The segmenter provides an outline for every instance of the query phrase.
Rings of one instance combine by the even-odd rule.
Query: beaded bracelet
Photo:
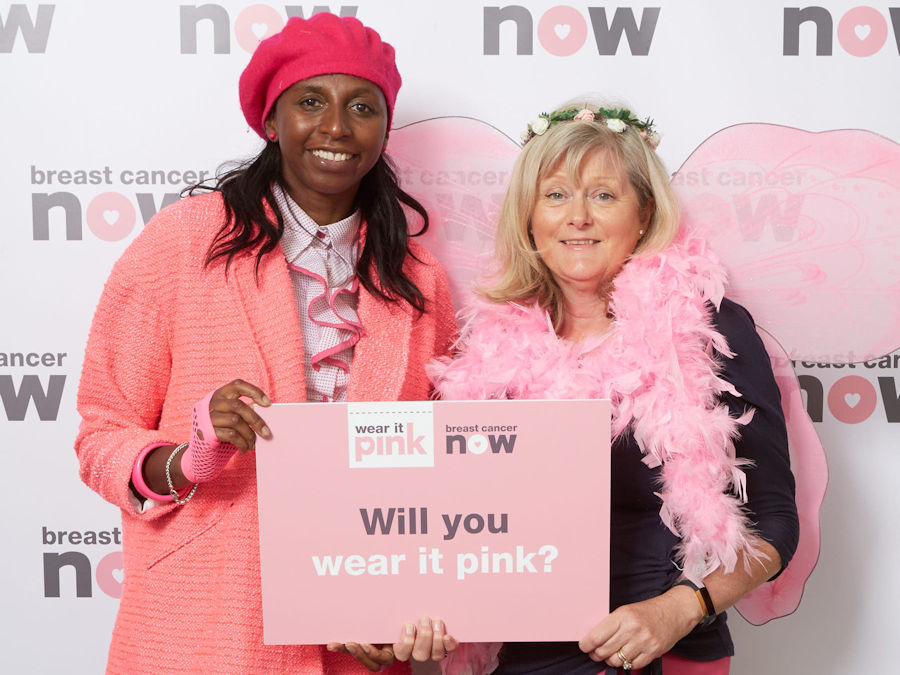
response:
[[[185,442],[177,446],[170,455],[165,466],[165,473],[168,486],[174,502],[179,505],[183,505],[189,501],[193,496],[199,483],[194,483],[192,488],[186,497],[182,500],[180,495],[173,485],[171,474],[171,464],[176,455],[188,447],[189,443]]]

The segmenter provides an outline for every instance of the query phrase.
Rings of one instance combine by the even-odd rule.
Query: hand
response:
[[[254,448],[257,433],[265,439],[271,438],[271,433],[265,422],[241,397],[250,398],[255,404],[265,407],[271,406],[271,402],[265,393],[254,385],[237,379],[214,391],[209,399],[209,419],[219,441],[232,444],[239,450],[248,450]]]
[[[378,672],[385,666],[392,665],[395,661],[392,645],[373,645],[366,643],[357,643],[353,642],[343,643],[332,642],[326,645],[328,651],[344,653],[352,656],[361,664],[372,672]]]
[[[648,600],[619,607],[596,626],[579,642],[580,649],[589,654],[591,659],[598,662],[604,661],[611,666],[621,668],[624,662],[619,654],[624,655],[631,663],[634,670],[644,668],[656,658],[669,651],[675,643],[692,630],[702,618],[699,604],[691,590],[683,586],[677,586],[659,596]]]
[[[393,646],[393,653],[399,661],[406,661],[412,659],[419,662],[430,661],[440,661],[457,648],[459,644],[453,637],[446,633],[445,623],[438,619],[433,621],[426,616],[421,618],[418,624],[408,623],[404,624],[400,638]]]
[[[235,452],[252,449],[255,445],[257,431],[263,438],[271,438],[271,433],[264,421],[241,397],[245,397],[262,406],[267,406],[272,403],[261,389],[242,380],[234,380],[207,395],[194,406],[190,442],[189,446],[181,458],[180,468],[185,477],[192,482],[207,482],[216,478]]]

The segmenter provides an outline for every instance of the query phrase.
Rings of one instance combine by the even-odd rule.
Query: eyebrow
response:
[[[367,86],[361,86],[349,92],[349,96],[350,98],[361,95],[370,94],[377,97],[377,86],[373,84],[371,87]],[[307,84],[300,90],[305,92],[322,93],[326,93],[327,88],[321,85],[313,84]]]

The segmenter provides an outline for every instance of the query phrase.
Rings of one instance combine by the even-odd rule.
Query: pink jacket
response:
[[[178,443],[188,438],[191,406],[206,393],[237,377],[258,385],[276,402],[305,401],[302,336],[290,279],[280,247],[265,257],[255,277],[255,256],[236,259],[226,275],[221,262],[204,269],[206,250],[225,217],[220,195],[210,194],[186,199],[158,213],[115,265],[96,311],[86,351],[77,403],[82,420],[76,446],[83,481],[122,511],[124,542],[124,587],[108,659],[108,672],[303,673],[368,673],[349,656],[330,654],[319,646],[263,646],[262,633],[255,461],[254,452],[238,453],[217,480],[200,486],[191,502],[182,508],[166,504],[139,515],[128,497],[132,466],[141,449],[152,443]],[[406,271],[428,300],[427,313],[420,317],[406,305],[387,304],[360,288],[358,313],[365,332],[354,350],[348,400],[421,400],[431,392],[424,368],[428,360],[448,353],[456,328],[445,274],[430,253],[412,244],[417,261],[407,258]],[[298,489],[315,476],[297,476]],[[335,636],[335,640],[351,640],[354,636]],[[405,664],[392,670],[405,673]]]

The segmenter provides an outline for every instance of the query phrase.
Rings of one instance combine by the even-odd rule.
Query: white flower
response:
[[[532,132],[537,135],[541,135],[546,132],[550,125],[548,118],[540,117],[533,121],[530,125]]]
[[[527,129],[523,130],[520,135],[520,140],[522,144],[526,143],[530,140],[531,136],[531,132]]]
[[[616,118],[607,118],[605,122],[608,128],[613,131],[619,133],[624,132],[627,126],[625,122],[620,119]]]
[[[652,131],[647,134],[647,141],[651,148],[655,149],[660,145],[661,137],[659,133],[655,131]]]

